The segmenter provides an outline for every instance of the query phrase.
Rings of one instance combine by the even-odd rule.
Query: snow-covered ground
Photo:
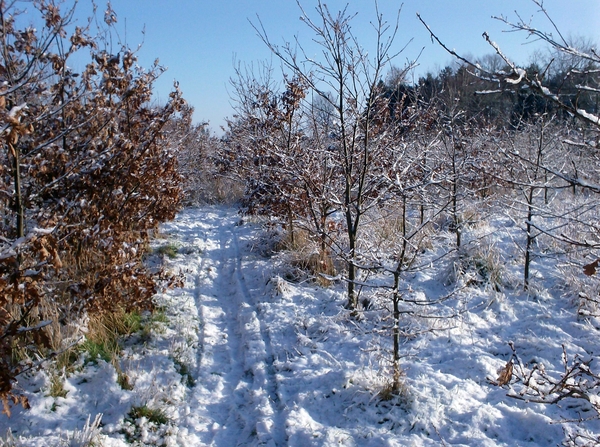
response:
[[[578,319],[576,303],[553,273],[554,266],[534,265],[535,291],[525,294],[519,289],[473,286],[460,289],[431,312],[455,310],[456,318],[428,323],[433,329],[402,340],[403,395],[382,400],[392,380],[389,365],[391,338],[384,302],[375,301],[357,317],[345,310],[344,284],[324,288],[309,282],[297,283],[286,281],[280,257],[266,257],[264,236],[259,225],[242,221],[233,207],[205,207],[183,211],[174,222],[163,225],[164,242],[179,246],[177,258],[166,261],[170,269],[185,274],[185,286],[159,294],[155,300],[167,318],[153,323],[152,333],[146,337],[133,336],[126,340],[119,367],[128,378],[131,390],[119,387],[115,367],[105,362],[83,365],[65,379],[66,397],[49,397],[50,377],[45,370],[23,379],[19,384],[30,399],[31,410],[14,409],[12,417],[0,416],[0,444],[29,446],[84,445],[91,439],[103,446],[148,445],[183,446],[442,446],[557,446],[577,427],[597,436],[600,431],[598,420],[576,422],[595,414],[584,399],[566,399],[555,405],[525,402],[506,395],[523,389],[517,380],[502,388],[491,383],[511,356],[510,340],[524,366],[543,365],[550,376],[561,376],[563,344],[569,356],[577,354],[587,359],[598,354],[598,330],[595,319]],[[404,278],[407,291],[433,299],[450,294],[455,285],[448,285],[449,256],[444,261]],[[487,230],[493,246],[501,248],[506,278],[517,276],[518,260],[511,261],[510,234]],[[133,408],[146,408],[161,416],[158,422],[146,414],[131,412]]]

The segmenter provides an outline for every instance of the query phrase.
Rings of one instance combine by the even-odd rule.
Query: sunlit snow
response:
[[[345,309],[344,283],[324,288],[309,282],[294,283],[284,279],[282,261],[278,256],[270,256],[259,224],[242,221],[233,207],[206,207],[182,211],[175,221],[162,225],[162,235],[180,248],[176,259],[166,261],[170,270],[185,274],[185,286],[158,294],[156,303],[165,312],[167,323],[157,323],[148,339],[135,335],[126,340],[119,366],[133,389],[119,387],[115,367],[101,360],[95,365],[79,363],[65,379],[66,397],[49,397],[50,376],[44,370],[22,377],[18,385],[29,398],[31,410],[13,409],[12,417],[0,417],[0,437],[10,429],[15,446],[84,445],[80,434],[88,430],[102,446],[148,445],[229,447],[234,446],[557,446],[575,426],[575,421],[594,414],[584,400],[563,401],[561,406],[528,403],[507,396],[518,384],[500,388],[491,382],[510,357],[509,341],[513,341],[522,362],[542,364],[553,374],[560,374],[563,343],[569,355],[596,355],[598,334],[593,322],[578,319],[575,307],[548,265],[534,264],[534,277],[545,286],[527,294],[509,284],[518,274],[518,252],[511,241],[522,236],[509,220],[478,229],[501,251],[508,285],[503,289],[464,287],[445,306],[462,310],[458,317],[420,335],[402,341],[405,393],[387,400],[381,398],[391,379],[389,365],[390,347],[384,303],[377,303],[357,317]],[[426,271],[404,278],[417,295],[432,299],[448,294],[448,263],[439,262]],[[132,406],[145,406],[160,410],[168,422],[156,425],[142,417],[134,421],[128,415]],[[598,434],[598,421],[586,421],[582,428]],[[88,426],[101,414],[101,424],[95,431]]]

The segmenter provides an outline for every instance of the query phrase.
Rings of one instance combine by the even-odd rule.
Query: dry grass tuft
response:
[[[504,269],[500,254],[493,244],[486,244],[482,242],[466,245],[460,248],[445,273],[444,281],[447,285],[454,284],[461,284],[467,286],[490,288],[497,291],[501,290],[503,286]]]
[[[399,366],[394,368],[394,372],[391,373],[391,377],[384,378],[377,393],[380,402],[387,402],[397,400],[405,403],[410,400],[410,394],[409,389],[405,381],[405,373]]]
[[[292,235],[289,231],[285,233],[270,231],[266,234],[270,242],[268,253],[271,254],[279,252],[284,252],[289,267],[284,274],[285,280],[296,282],[310,279],[323,286],[329,286],[331,282],[324,276],[336,276],[336,269],[334,259],[329,250],[322,251],[319,244],[311,234],[310,232],[304,229],[295,229]]]
[[[327,253],[316,253],[314,252],[303,256],[303,253],[293,253],[293,258],[289,264],[301,272],[308,273],[314,281],[323,286],[329,286],[332,282],[322,275],[331,276],[335,276],[336,272],[332,257]]]

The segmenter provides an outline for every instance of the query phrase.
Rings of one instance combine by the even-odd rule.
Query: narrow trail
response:
[[[257,433],[267,445],[281,445],[285,438],[285,419],[283,415],[284,410],[279,393],[279,388],[275,372],[273,350],[269,333],[266,323],[261,318],[260,301],[257,294],[250,291],[244,275],[243,254],[235,227],[233,227],[231,234],[236,263],[236,277],[238,289],[241,293],[243,298],[243,308],[247,308],[247,320],[252,329],[248,334],[250,339],[255,341],[256,353],[246,349],[247,360],[254,374],[254,390],[261,395],[260,415],[258,421]],[[264,297],[264,289],[256,292],[263,292]]]
[[[247,284],[244,273],[245,269],[251,269],[252,265],[246,261],[245,247],[239,237],[238,217],[229,210],[216,209],[207,214],[202,229],[197,235],[189,234],[187,240],[201,240],[204,249],[190,269],[189,283],[193,283],[195,303],[200,323],[198,329],[197,370],[194,376],[196,383],[189,393],[187,414],[182,420],[187,431],[194,434],[202,445],[218,447],[263,445],[276,447],[286,445],[285,420],[278,392],[278,386],[274,369],[271,343],[267,327],[260,319],[260,302],[265,293],[264,284]]]
[[[229,235],[229,225],[223,225],[219,230],[220,252],[216,283],[220,292],[217,298],[218,302],[221,307],[225,321],[223,327],[227,340],[228,359],[224,366],[229,366],[229,372],[224,376],[225,396],[228,413],[227,419],[221,424],[222,429],[216,432],[212,445],[227,445],[227,443],[235,440],[237,445],[248,444],[256,426],[256,410],[249,405],[253,401],[248,391],[252,388],[253,376],[244,364],[245,354],[243,327],[240,321],[241,306],[244,305],[243,296],[234,278],[236,265]]]

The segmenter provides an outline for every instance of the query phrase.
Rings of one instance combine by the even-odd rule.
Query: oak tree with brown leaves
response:
[[[176,85],[165,106],[151,106],[153,83],[163,71],[157,61],[149,70],[137,66],[135,52],[124,44],[116,55],[111,53],[108,41],[92,35],[92,18],[82,27],[73,23],[74,10],[51,0],[37,0],[33,2],[0,1],[0,140],[2,144],[0,176],[0,395],[6,411],[21,398],[11,391],[19,373],[36,366],[35,356],[50,357],[63,346],[53,346],[51,334],[87,314],[151,307],[157,280],[143,266],[142,257],[150,233],[160,222],[174,217],[181,199],[176,157],[166,140],[165,128],[173,117],[191,113]],[[110,33],[118,16],[109,6],[105,13],[104,31]],[[80,73],[75,72],[68,64],[75,56],[89,60]],[[43,24],[36,29],[26,24],[35,22]]]

